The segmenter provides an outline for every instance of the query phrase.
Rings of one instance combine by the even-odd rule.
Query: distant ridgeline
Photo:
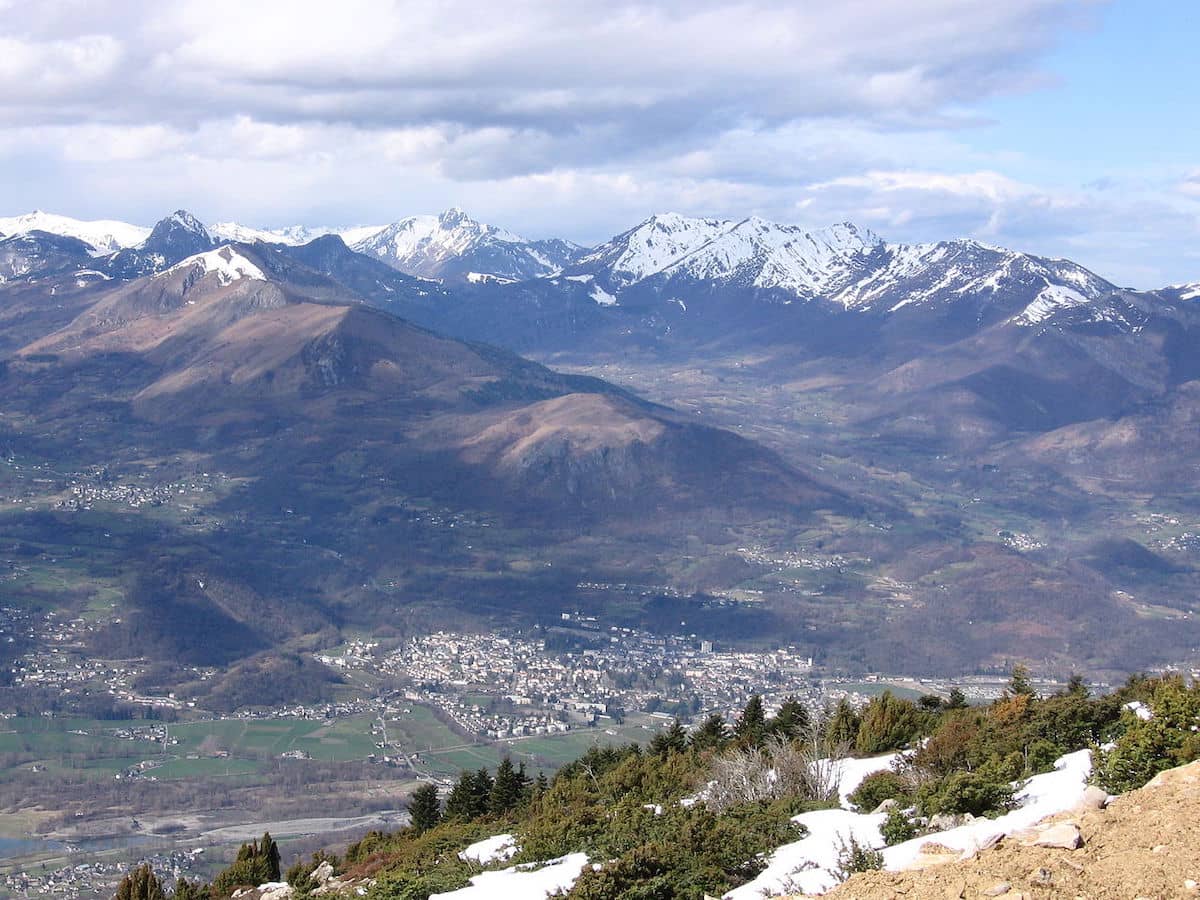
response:
[[[1200,688],[1178,676],[1136,677],[1112,694],[1092,698],[1080,678],[1052,696],[1035,696],[1025,669],[1017,668],[1003,697],[986,706],[968,706],[959,692],[909,701],[884,693],[857,710],[844,700],[814,716],[793,700],[771,716],[754,696],[732,727],[715,714],[689,733],[677,722],[654,736],[647,746],[595,747],[548,780],[504,761],[496,771],[463,772],[444,801],[434,785],[423,785],[410,798],[411,825],[393,833],[371,832],[338,855],[325,851],[295,862],[280,879],[279,852],[270,836],[244,846],[235,863],[206,886],[181,881],[173,890],[176,900],[224,898],[245,887],[258,889],[247,897],[360,896],[375,900],[418,900],[487,883],[495,896],[539,898],[557,886],[578,900],[619,900],[633,897],[690,898],[756,889],[777,847],[809,847],[814,866],[798,871],[794,885],[826,889],[852,874],[901,858],[926,837],[972,820],[994,830],[1030,826],[1015,809],[1054,813],[1139,787],[1162,771],[1200,758]],[[117,900],[139,900],[172,896],[144,867],[123,881]],[[846,830],[827,834],[831,816]]]

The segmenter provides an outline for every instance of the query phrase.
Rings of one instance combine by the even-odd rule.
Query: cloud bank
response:
[[[729,217],[753,213],[814,226],[849,218],[898,240],[970,235],[1039,251],[1106,255],[1110,243],[1155,221],[1197,232],[1196,172],[1160,173],[1148,182],[1119,188],[1025,184],[1006,173],[1013,158],[980,151],[966,141],[988,99],[1038,90],[1050,81],[1040,64],[1049,48],[1093,26],[1096,7],[1080,0],[1007,0],[1003,3],[963,3],[959,0],[848,0],[839,4],[712,0],[444,2],[179,0],[169,3],[128,0],[15,1],[0,7],[0,143],[8,211],[37,206],[79,215],[117,215],[146,222],[181,204],[208,218],[237,218],[255,223],[381,221],[456,204],[517,230],[597,241],[658,209]],[[1124,271],[1104,272],[1137,280],[1165,275],[1166,260],[1130,256]]]

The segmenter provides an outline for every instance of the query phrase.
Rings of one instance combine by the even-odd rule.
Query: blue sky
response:
[[[1020,174],[1034,179],[1076,170],[1080,184],[1126,170],[1141,171],[1159,166],[1167,170],[1200,165],[1200,4],[1187,0],[1124,0],[1108,5],[1098,5],[1094,11],[1095,25],[1064,34],[1059,46],[1046,54],[1041,64],[1052,80],[1040,90],[987,100],[979,106],[981,113],[994,121],[974,134],[973,144],[1018,149],[1029,159]]]
[[[418,2],[414,0],[171,0],[0,0],[0,216],[40,208],[81,217],[107,217],[147,223],[182,205],[208,221],[235,219],[253,225],[380,223],[453,205],[518,232],[596,243],[657,211],[736,218],[752,214],[815,227],[848,219],[899,242],[964,236],[1044,254],[1068,256],[1123,284],[1145,287],[1200,279],[1199,4],[1177,0],[988,0],[845,0],[837,5],[789,0],[535,0]]]

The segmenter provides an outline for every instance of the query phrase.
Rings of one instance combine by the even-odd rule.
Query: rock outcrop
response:
[[[1128,900],[1132,898],[1200,898],[1200,761],[1162,773],[1140,789],[1109,800],[1101,791],[1091,792],[1075,812],[1052,817],[1023,834],[1015,834],[966,860],[947,852],[939,865],[929,853],[920,869],[897,872],[876,871],[858,874],[824,896],[838,900],[892,900],[896,898],[967,898],[996,897],[1027,900],[1086,897],[1090,900]]]

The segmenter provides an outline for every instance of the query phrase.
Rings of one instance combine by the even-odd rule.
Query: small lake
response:
[[[0,837],[0,859],[7,859],[45,851],[64,850],[66,845],[60,842],[41,838],[14,838]]]

